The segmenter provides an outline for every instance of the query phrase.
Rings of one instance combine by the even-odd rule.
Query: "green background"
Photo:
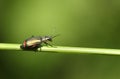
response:
[[[53,36],[57,34],[61,35],[53,40],[53,45],[68,46],[84,47],[99,48],[112,48],[119,49],[120,47],[120,36],[119,38],[120,30],[120,1],[118,0],[9,0],[0,0],[0,42],[3,43],[22,43],[24,39],[25,39],[33,35],[38,36],[52,35]],[[120,79],[120,56],[104,55],[98,55],[78,54],[66,54],[42,52],[38,53],[25,51],[0,51],[0,79]]]

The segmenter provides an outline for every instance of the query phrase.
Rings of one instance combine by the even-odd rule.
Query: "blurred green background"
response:
[[[85,47],[106,48],[112,48],[119,49],[120,47],[120,36],[119,38],[120,30],[120,1],[118,0],[82,0],[9,0],[0,0],[0,42],[3,43],[22,43],[24,39],[25,39],[33,35],[37,36],[52,35],[60,34],[60,36],[55,38],[53,42],[54,45],[67,46]],[[78,54],[63,54],[43,52],[38,53],[22,51],[0,51],[0,79],[120,79],[120,56],[104,55],[98,55]]]

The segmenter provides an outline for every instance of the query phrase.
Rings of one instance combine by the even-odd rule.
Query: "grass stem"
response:
[[[79,47],[71,47],[61,46],[51,47],[43,46],[42,49],[42,51],[50,52],[61,53],[73,53],[74,54],[75,53],[82,54],[86,53],[84,54],[101,54],[116,55],[120,55],[120,49],[107,49],[103,48],[105,49],[101,48],[93,48]],[[15,50],[24,51],[20,49],[20,44],[12,44],[4,43],[0,43],[0,50]]]

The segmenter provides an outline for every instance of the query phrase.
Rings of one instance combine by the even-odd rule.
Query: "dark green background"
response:
[[[60,34],[60,36],[55,38],[53,42],[54,45],[68,46],[85,47],[108,48],[112,48],[119,49],[120,47],[120,36],[119,38],[120,30],[120,1],[118,0],[0,0],[0,42],[3,43],[22,43],[24,39],[25,39],[33,35],[42,35],[40,36],[49,35],[53,35]],[[78,54],[63,54],[43,52],[37,53],[32,52],[16,51],[0,51],[0,79],[120,79],[120,56],[104,55],[98,55]]]

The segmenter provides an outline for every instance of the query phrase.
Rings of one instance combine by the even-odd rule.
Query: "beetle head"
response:
[[[52,42],[52,39],[60,35],[56,35],[54,36],[45,36],[45,39]]]

